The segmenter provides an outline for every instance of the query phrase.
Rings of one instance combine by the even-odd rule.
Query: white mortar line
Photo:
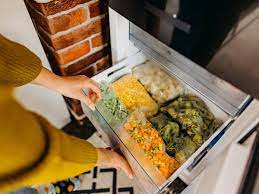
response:
[[[62,11],[52,15],[46,16],[35,8],[33,6],[28,0],[27,3],[30,7],[32,9],[36,12],[42,16],[47,19],[51,19],[56,18],[60,16],[68,14],[80,8],[84,8],[87,6],[81,6],[84,4],[80,4],[68,10]],[[90,4],[90,2],[86,2],[88,3],[84,3],[86,4]]]
[[[85,10],[87,11],[87,20],[91,19],[90,15],[90,11],[89,6],[85,6]]]
[[[81,27],[83,27],[93,22],[97,21],[99,19],[105,18],[105,14],[100,15],[92,18],[90,18],[90,11],[88,6],[86,5],[92,4],[99,1],[100,0],[95,0],[88,2],[84,4],[77,5],[77,6],[69,10],[63,11],[61,12],[47,17],[47,19],[51,19],[57,17],[71,12],[77,9],[76,7],[82,7],[86,9],[87,11],[87,20],[84,22],[80,24],[66,30],[62,31],[59,32],[55,34],[51,34],[46,31],[40,26],[39,26],[46,34],[52,38],[56,38],[60,36],[64,35]],[[44,15],[32,6],[30,2],[28,2],[28,4],[31,8],[32,9],[44,17],[45,17]]]
[[[62,15],[67,14],[76,10],[77,9],[81,8],[85,8],[89,6],[89,5],[98,1],[99,0],[94,0],[87,2],[83,4],[79,4],[74,7],[70,9],[59,12],[58,13],[47,16],[48,19],[50,19],[61,16]]]
[[[105,58],[108,57],[109,54],[107,54],[107,55],[101,58],[94,63],[97,63],[101,61]]]
[[[90,41],[91,43],[91,36],[74,44],[59,50],[56,50],[57,53],[60,54],[72,48],[84,43],[85,42]]]
[[[89,56],[101,50],[107,46],[108,45],[106,42],[106,44],[96,48],[97,49],[92,49],[96,51],[92,51],[73,61],[64,65],[61,66],[64,68],[65,68],[69,66],[68,64],[73,63],[79,61],[84,58]],[[104,59],[105,58],[109,56],[109,54],[107,54],[107,55],[101,58],[95,62],[89,65],[81,70],[75,73],[77,74],[83,71],[92,66],[94,69],[95,74],[100,72],[103,70],[97,71],[97,63]],[[54,52],[56,51],[51,47],[48,44],[43,38],[39,35],[41,37],[41,41],[43,41],[46,46]]]
[[[94,52],[98,52],[99,51],[103,49],[101,48],[105,48],[108,44],[104,45],[96,48],[100,48],[98,50],[96,49],[92,49],[96,51],[92,52],[90,52],[83,56],[71,62],[61,66],[63,67],[61,68],[65,68],[69,66],[68,64],[73,63],[79,61],[84,58],[90,56],[92,54],[94,54]],[[99,59],[93,63],[89,65],[81,70],[75,73],[76,74],[78,74],[83,71],[91,67],[95,68],[94,69],[94,73],[96,74],[102,71],[103,70],[97,71],[97,63],[101,61],[103,59],[109,56],[109,54]],[[42,44],[44,44],[50,49],[55,52],[52,47],[49,46],[44,39],[41,40],[45,43]],[[40,35],[39,36],[42,38]]]
[[[95,63],[93,63],[91,64],[79,71],[74,74],[79,74],[85,70],[92,67],[94,68],[94,73],[98,72],[96,71],[96,67]]]
[[[107,43],[99,47],[97,47],[93,49],[88,53],[70,62],[64,65],[61,66],[65,68],[73,64],[74,63],[75,63],[93,54],[96,52],[100,51],[101,50],[107,46],[109,45]]]
[[[40,12],[32,6],[30,2],[28,0],[27,2],[31,9],[32,9],[43,17],[49,19],[55,18],[69,13],[81,7],[86,9],[87,15],[86,21],[80,24],[66,30],[62,31],[59,32],[55,34],[51,34],[43,29],[41,26],[39,26],[43,32],[47,34],[49,37],[53,38],[57,38],[60,36],[64,35],[80,28],[86,26],[92,22],[94,22],[98,20],[99,19],[105,18],[105,14],[100,15],[92,18],[90,18],[90,12],[89,5],[90,5],[99,1],[100,0],[93,0],[83,4],[80,4],[76,6],[75,7],[68,10],[63,11],[53,15],[50,15],[46,17]]]
[[[97,63],[106,58],[108,58],[109,54],[107,54],[107,55],[103,57],[94,63],[96,64],[95,67],[96,65],[96,73],[98,73],[106,69],[107,68],[103,69],[102,69],[98,71],[97,71]]]
[[[57,53],[61,53],[69,49],[79,45],[82,43],[83,43],[89,40],[90,44],[90,48],[92,49],[92,43],[91,39],[95,37],[100,34],[102,33],[96,33],[98,34],[94,34],[87,38],[76,43],[74,43],[74,44],[69,46],[62,49],[56,50]]]
[[[94,34],[87,38],[73,44],[67,47],[57,50],[56,50],[51,46],[44,40],[45,44],[47,44],[50,49],[58,53],[60,53],[65,51],[71,48],[81,44],[82,43],[86,42],[88,39],[90,42],[91,50],[92,48],[92,44],[91,39],[96,37],[97,36],[102,34],[102,32],[100,32],[95,34]],[[44,29],[42,27],[38,26],[38,28],[40,28],[45,33]],[[44,39],[39,33],[38,34],[42,39]]]
[[[42,14],[44,13],[42,13],[35,8],[33,6],[30,2],[31,1],[26,1],[27,3],[25,4],[28,4],[30,8],[38,14],[45,18],[48,18]]]
[[[91,51],[93,49],[92,46],[92,35],[89,42],[90,47]]]
[[[95,71],[95,73],[98,73],[104,70],[105,69],[103,69],[99,71],[97,71],[97,63],[98,63],[104,59],[109,57],[109,54],[107,54],[107,55],[101,58],[95,62],[89,65],[81,70],[75,73],[77,74],[91,67],[94,67]]]
[[[91,49],[90,52],[89,52],[82,56],[66,64],[62,65],[63,68],[66,68],[74,63],[75,63],[95,53],[96,52],[100,51],[101,50],[107,46],[108,46],[108,43],[105,44],[95,48]],[[41,39],[44,43],[51,51],[56,52],[52,47],[48,45],[48,44],[42,37],[42,36],[39,35],[39,37],[41,37]]]
[[[103,34],[101,32],[99,33],[94,34],[91,36],[91,40],[99,35]],[[92,41],[90,41],[91,50],[92,49],[94,49],[92,43]]]
[[[84,27],[91,23],[96,21],[105,17],[105,14],[102,15],[98,16],[97,16],[93,18],[86,20],[86,22],[84,22],[78,25],[68,29],[68,30],[61,31],[57,33],[52,35],[45,31],[45,30],[43,31],[52,38],[54,38],[54,39],[69,33],[82,27]]]
[[[102,35],[102,32],[101,32],[94,34],[90,37],[94,38],[98,36],[98,35]]]
[[[38,37],[39,36],[41,41],[44,42],[44,43],[48,48],[54,52],[55,52],[54,48],[49,45],[42,36],[38,33]]]
[[[98,73],[97,68],[97,63],[104,59],[105,57],[106,59],[109,55],[109,54],[101,58],[95,62],[89,65],[81,70],[75,73],[77,74],[91,67],[94,67],[95,73]],[[99,72],[102,71],[101,69]]]

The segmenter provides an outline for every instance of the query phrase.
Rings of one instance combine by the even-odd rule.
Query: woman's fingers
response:
[[[132,169],[131,169],[129,165],[124,163],[120,168],[125,172],[130,179],[133,179],[134,178]]]
[[[95,104],[98,102],[98,98],[97,94],[91,91],[90,90],[88,97],[89,95],[90,100]]]
[[[91,80],[87,80],[85,83],[85,87],[91,90],[97,94],[98,98],[99,101],[101,98],[101,91],[98,85],[97,85],[93,83],[92,82]]]
[[[82,92],[82,96],[83,94],[81,101],[82,101],[87,104],[87,107],[88,105],[91,110],[95,110],[95,103],[93,102],[92,101],[88,96],[87,97],[83,91]]]
[[[98,157],[97,166],[108,166],[113,167],[119,170],[120,169],[121,169],[130,177],[128,178],[133,178],[133,172],[126,160],[119,154],[113,151],[108,149],[99,148],[97,149],[98,153]]]
[[[127,175],[128,177],[132,179],[133,177],[133,172],[131,168],[127,162],[123,157],[118,154],[118,161],[119,159],[118,163],[117,170],[118,168],[123,170]]]

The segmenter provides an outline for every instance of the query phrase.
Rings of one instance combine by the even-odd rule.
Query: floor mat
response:
[[[146,192],[141,191],[136,179],[129,179],[126,174],[125,175],[123,171],[113,168],[101,167],[95,167],[94,169],[84,174],[79,177],[81,185],[80,190],[72,193],[93,194],[97,193],[100,194],[143,194]],[[89,143],[90,142],[96,147],[107,147],[107,146],[102,140],[99,136],[97,132],[88,139]]]
[[[81,187],[79,191],[73,193],[92,194],[96,194],[94,193],[103,194],[145,194],[139,189],[140,187],[136,184],[136,180],[132,180],[127,177],[124,173],[113,168],[109,168],[95,167],[93,170],[85,174],[80,176]]]

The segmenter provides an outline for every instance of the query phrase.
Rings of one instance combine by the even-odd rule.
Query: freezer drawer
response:
[[[172,50],[156,40],[150,37],[136,27],[131,25],[131,31],[130,38],[137,48],[139,48],[140,51],[92,78],[99,83],[104,82],[111,83],[123,76],[132,72],[132,68],[142,64],[148,60],[154,62],[169,75],[178,79],[189,92],[198,96],[204,101],[216,118],[218,118],[223,121],[222,125],[189,157],[187,161],[180,166],[168,179],[161,181],[156,180],[143,164],[137,153],[127,144],[118,131],[119,126],[113,126],[107,122],[99,111],[97,110],[93,112],[83,105],[84,111],[97,129],[102,135],[107,144],[113,147],[119,147],[129,162],[141,185],[147,193],[160,193],[171,183],[177,178],[187,172],[187,174],[196,169],[201,161],[205,159],[213,146],[224,136],[223,134],[227,131],[234,121],[247,105],[251,101],[251,97],[224,81],[212,75],[208,72]]]
[[[121,138],[119,133],[116,133],[118,130],[108,124],[102,116],[98,111],[92,112],[85,107],[84,109],[90,119],[99,131],[103,131],[107,143],[114,147],[119,147],[130,162],[131,165],[140,181],[141,184],[145,189],[148,193],[154,193],[162,191],[165,186],[169,184],[177,178],[182,172],[188,168],[193,167],[200,155],[204,150],[207,150],[208,146],[223,133],[232,121],[233,119],[232,117],[204,96],[202,95],[190,86],[182,82],[186,88],[192,93],[198,96],[203,99],[215,116],[223,121],[223,123],[217,131],[187,160],[169,179],[162,182],[157,181],[152,178],[149,173],[147,173],[136,157],[136,156],[125,144]],[[141,64],[147,60],[154,60],[141,52],[140,52],[135,55],[130,57],[122,62],[114,66],[93,78],[99,83],[104,81],[111,83],[119,78],[124,75],[130,73],[132,68],[136,66]]]

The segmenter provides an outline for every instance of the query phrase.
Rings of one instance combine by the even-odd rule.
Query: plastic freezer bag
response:
[[[157,113],[158,109],[158,105],[156,103],[150,96],[146,90],[141,84],[134,76],[130,75],[126,75],[118,80],[112,84],[112,88],[116,95],[123,104],[124,104],[128,111],[132,112],[136,110],[141,110],[139,111],[144,112],[147,117],[151,116]]]

